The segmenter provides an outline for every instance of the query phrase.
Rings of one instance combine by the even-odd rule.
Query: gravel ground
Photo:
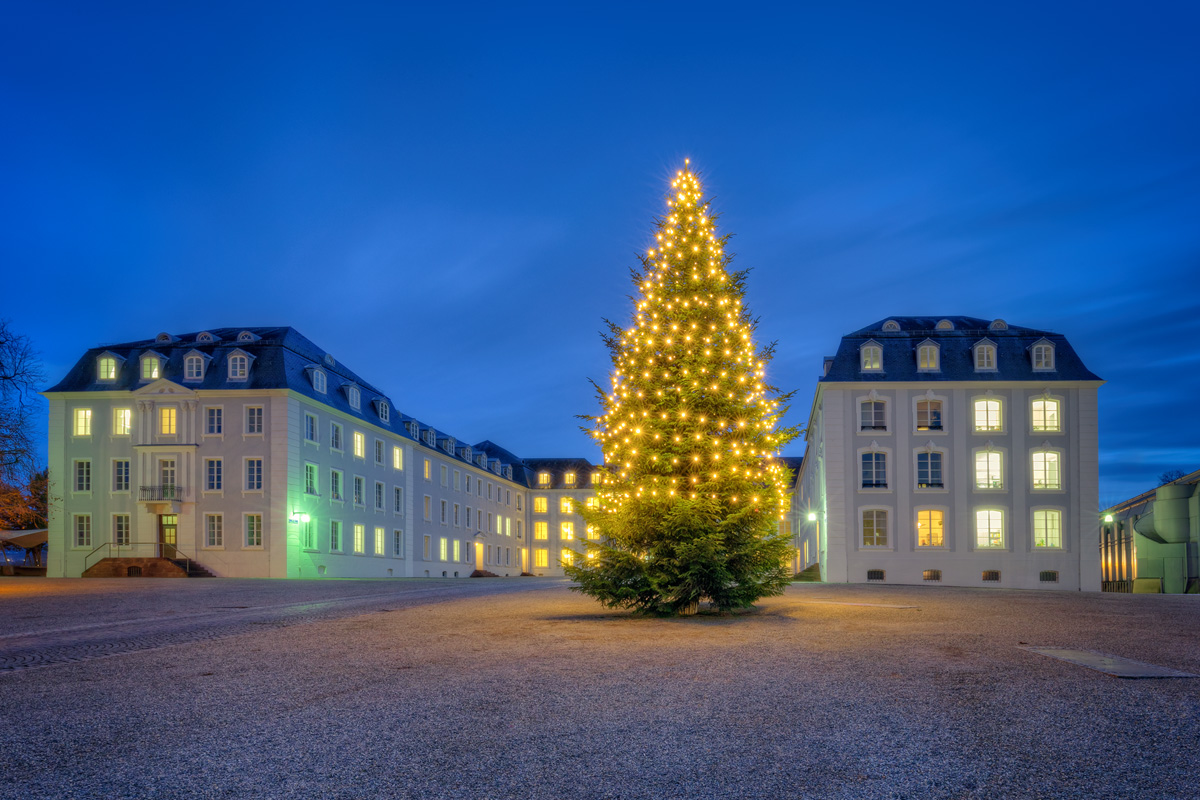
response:
[[[0,798],[266,797],[527,798],[986,798],[1009,797],[1200,798],[1200,679],[1122,680],[1027,651],[1025,645],[1090,649],[1200,674],[1200,598],[915,587],[795,585],[746,616],[658,620],[607,612],[558,581],[540,579],[456,581],[58,581],[6,578],[0,581],[0,648],[36,648],[39,628],[46,650],[109,636],[115,641],[165,631],[208,630],[224,612],[247,614],[242,631],[0,674],[6,750]],[[311,613],[295,615],[296,604],[311,604]]]

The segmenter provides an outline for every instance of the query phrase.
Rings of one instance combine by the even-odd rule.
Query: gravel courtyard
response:
[[[990,798],[1007,797],[1200,798],[1200,678],[1124,680],[1031,652],[1026,645],[1090,649],[1200,675],[1200,597],[1090,594],[922,587],[795,585],[746,616],[656,620],[608,612],[554,580],[389,581],[61,580],[0,578],[0,696],[3,700],[5,756],[0,798],[394,797],[399,798]]]

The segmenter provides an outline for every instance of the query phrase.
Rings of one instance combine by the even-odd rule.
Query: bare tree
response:
[[[1161,485],[1171,483],[1180,478],[1184,477],[1186,473],[1180,469],[1172,469],[1164,472],[1158,477],[1158,483]]]
[[[37,388],[44,379],[41,361],[28,338],[11,330],[9,321],[0,319],[0,482],[22,486],[36,470],[38,449],[35,440],[35,428],[34,416],[39,407],[36,395]]]

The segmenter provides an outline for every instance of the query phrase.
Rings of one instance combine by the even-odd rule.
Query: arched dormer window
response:
[[[243,330],[238,334],[237,341],[242,342],[250,342],[260,340],[259,336],[248,330]]]
[[[1001,331],[1008,330],[1008,324],[1002,319],[998,318],[988,325],[989,330]]]
[[[388,402],[385,400],[379,400],[377,404],[377,414],[381,421],[388,422],[390,417],[390,410]]]
[[[1055,358],[1054,345],[1043,338],[1031,346],[1031,356],[1032,366],[1035,371],[1051,371],[1055,370]]]
[[[995,345],[990,341],[985,339],[975,344],[973,348],[974,357],[973,359],[976,372],[997,371],[997,351]]]
[[[218,341],[217,337],[208,331],[204,331],[197,335],[197,342],[206,343],[212,343]]]
[[[952,321],[948,319],[942,319],[935,326],[936,330],[954,330],[954,325]]]
[[[926,340],[919,345],[917,354],[918,370],[928,372],[940,371],[940,346],[930,340]]]
[[[161,377],[161,368],[162,358],[158,353],[151,352],[143,355],[140,360],[140,377],[142,381],[156,380]]]
[[[178,340],[178,337],[177,337],[165,332],[160,332],[156,337],[156,342],[161,343],[168,343],[173,342]]]
[[[886,332],[898,332],[902,329],[897,321],[888,319],[882,326],[882,330]]]
[[[312,369],[310,374],[311,382],[315,391],[323,394],[327,392],[327,377],[323,370],[316,369]]]
[[[100,356],[97,360],[97,379],[101,381],[115,381],[117,377],[117,366],[118,360],[116,356],[111,354],[105,353]]]
[[[863,372],[882,372],[882,349],[880,345],[871,340],[860,347],[860,370]]]
[[[247,357],[239,354],[231,356],[228,363],[228,372],[230,380],[245,380],[248,375],[248,369],[249,363]]]

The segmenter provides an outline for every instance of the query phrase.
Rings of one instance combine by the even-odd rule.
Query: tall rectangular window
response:
[[[317,438],[318,422],[316,416],[305,413],[305,439],[310,442],[316,442]]]
[[[223,463],[221,458],[210,458],[205,460],[205,491],[219,491],[223,489]]]
[[[566,540],[573,540],[573,522],[561,522],[561,539]]]
[[[543,548],[534,549],[534,566],[540,568],[548,568],[549,558],[548,550]]]
[[[446,465],[440,465],[440,484],[444,487],[448,486],[448,471]]]
[[[926,400],[917,402],[917,430],[943,430],[942,419],[942,400]]]
[[[888,543],[888,536],[887,511],[880,509],[870,509],[862,511],[862,541],[864,547],[886,547]]]
[[[117,459],[113,461],[112,492],[128,492],[130,489],[130,461],[127,459]]]
[[[74,425],[73,432],[75,436],[85,437],[91,435],[91,429],[92,411],[88,408],[76,408],[74,411]]]
[[[340,501],[344,499],[343,494],[343,475],[341,471],[335,469],[330,471],[330,496],[332,500]]]
[[[385,484],[381,482],[375,482],[374,502],[374,506],[377,511],[383,511],[385,508]]]
[[[440,560],[444,562],[448,560],[448,540],[444,537],[440,537],[439,544],[439,552]]]
[[[918,547],[944,547],[944,512],[936,509],[922,509],[917,512],[917,529]]]
[[[218,435],[223,433],[223,409],[218,407],[208,407],[206,410],[205,433],[211,435]]]
[[[881,370],[881,348],[876,346],[866,346],[861,348],[860,353],[860,365],[862,371],[877,371]]]
[[[341,425],[337,423],[331,423],[330,428],[330,447],[332,450],[341,451],[343,447],[342,442],[342,436],[343,430]]]
[[[330,550],[336,552],[341,551],[342,547],[341,539],[342,527],[341,521],[335,520],[330,520]]]
[[[312,550],[316,550],[316,524],[312,519],[301,522],[301,545],[303,549]]]
[[[447,501],[441,499],[440,504],[440,521],[443,525],[447,524]]]
[[[984,451],[978,451],[976,455],[975,480],[975,487],[981,489],[1003,489],[1002,454],[998,452]]]
[[[250,434],[263,434],[263,407],[251,406],[245,408],[245,433]]]
[[[77,492],[91,492],[91,464],[90,460],[75,460],[74,467],[73,490]]]
[[[159,409],[159,433],[162,435],[175,435],[177,418],[176,415],[177,409],[173,407],[163,407]]]
[[[112,539],[112,544],[119,546],[128,546],[131,541],[131,520],[129,514],[114,514],[112,518],[113,522]]]
[[[453,523],[455,527],[460,527],[460,505],[456,503],[453,506]]]
[[[943,454],[939,452],[917,453],[917,488],[943,488]]]
[[[1032,430],[1039,432],[1056,432],[1060,431],[1059,401],[1050,399],[1033,400],[1031,412]]]
[[[73,519],[74,546],[79,547],[92,547],[92,537],[91,518],[90,514],[74,514]]]
[[[430,560],[430,548],[431,538],[428,534],[423,537],[423,560]]]
[[[365,554],[365,525],[356,523],[353,528],[353,534],[354,538],[353,547],[354,554]]]
[[[461,560],[461,542],[456,539],[452,541],[453,553],[453,561],[457,562]]]
[[[431,462],[429,458],[425,458],[423,462],[423,476],[425,480],[431,480]]]
[[[431,497],[426,494],[423,498],[423,518],[427,521],[431,521]]]
[[[365,435],[361,432],[355,431],[352,433],[353,453],[354,457],[365,459]]]
[[[560,513],[567,514],[571,514],[573,510],[572,498],[568,497],[562,497],[560,500]]]
[[[1002,511],[993,509],[984,509],[976,511],[976,546],[981,548],[1004,547],[1003,535],[1003,516]]]
[[[887,488],[886,454],[879,452],[862,453],[861,460],[862,488]]]
[[[403,487],[395,486],[393,492],[393,510],[395,514],[404,515]]]
[[[533,513],[548,513],[548,499],[545,497],[541,497],[535,496],[533,499]]]
[[[117,436],[127,436],[131,434],[132,424],[132,411],[128,408],[114,408],[112,411],[112,435]]]
[[[311,463],[305,463],[305,493],[311,495],[317,495],[319,490],[318,471],[318,465]]]
[[[1038,548],[1062,548],[1062,534],[1061,511],[1051,509],[1049,510],[1037,510],[1033,512],[1034,546]]]
[[[393,468],[397,470],[403,469],[403,449],[399,446],[392,446],[392,458]]]
[[[1002,431],[1001,403],[997,400],[976,400],[974,404],[974,430],[982,432]]]
[[[385,528],[381,527],[375,527],[374,550],[376,556],[384,556],[386,552]]]
[[[461,490],[461,474],[459,470],[454,470],[453,475],[453,489],[457,491]]]
[[[376,439],[374,443],[375,459],[375,463],[382,466],[385,462],[385,444],[383,441]]]
[[[262,534],[263,530],[261,514],[245,514],[245,547],[262,547]]]
[[[355,505],[361,506],[365,506],[365,480],[360,476],[353,477],[353,501]]]
[[[393,556],[395,557],[402,558],[404,554],[403,547],[403,531],[399,529],[393,529]]]
[[[205,547],[223,547],[223,518],[222,514],[205,514]]]
[[[249,491],[258,491],[263,489],[263,460],[259,458],[246,459],[245,489]]]
[[[534,540],[548,540],[548,523],[543,521],[534,523]]]
[[[865,430],[887,430],[886,419],[886,403],[882,401],[863,401],[860,405],[860,429]]]
[[[1032,455],[1032,466],[1033,488],[1054,490],[1061,489],[1061,474],[1059,453],[1051,451],[1035,451]]]

